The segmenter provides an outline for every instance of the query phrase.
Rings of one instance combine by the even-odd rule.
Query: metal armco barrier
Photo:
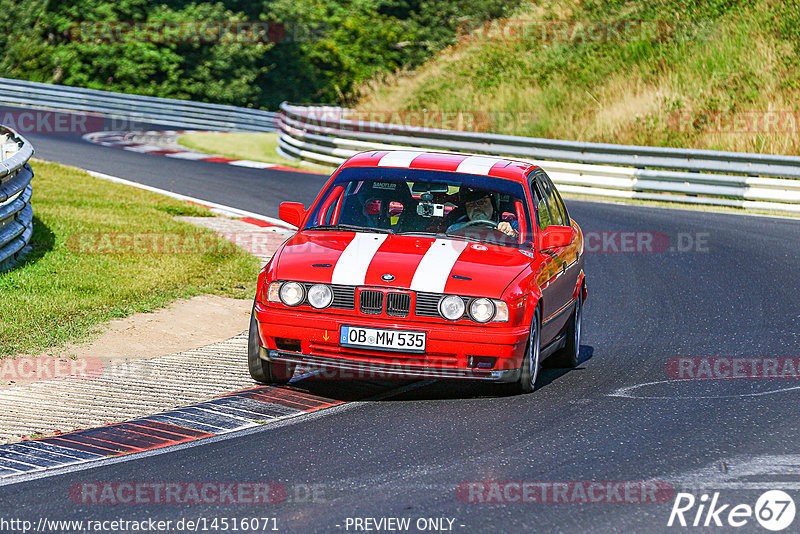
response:
[[[63,110],[135,121],[160,124],[178,128],[207,130],[268,132],[276,129],[277,113],[254,109],[173,99],[143,96],[11,79],[0,78],[0,103],[18,106]]]
[[[345,109],[333,107],[305,107],[282,103],[279,123],[279,150],[288,157],[336,165],[359,151],[403,148],[501,155],[534,162],[543,168],[563,192],[599,196],[677,202],[793,212],[800,212],[800,157],[775,155],[578,142],[439,129],[349,120]]]
[[[0,126],[0,273],[20,254],[29,241],[33,231],[33,213],[31,205],[33,171],[27,161],[33,156],[33,149],[28,141],[10,129]]]

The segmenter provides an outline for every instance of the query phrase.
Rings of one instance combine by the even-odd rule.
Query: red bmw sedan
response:
[[[249,335],[249,371],[256,381],[267,383],[287,382],[298,364],[352,371],[387,378],[427,377],[445,379],[474,379],[508,383],[518,392],[532,392],[543,361],[559,368],[577,365],[581,335],[582,308],[586,295],[582,234],[545,171],[533,164],[492,157],[408,151],[371,151],[357,154],[346,161],[333,174],[310,207],[288,202],[280,205],[280,219],[298,227],[298,232],[281,246],[259,276]]]

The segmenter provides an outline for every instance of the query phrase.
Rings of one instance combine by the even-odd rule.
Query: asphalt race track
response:
[[[111,175],[177,193],[265,215],[277,217],[278,204],[284,199],[286,191],[292,191],[299,201],[310,202],[324,183],[325,177],[302,172],[275,171],[240,167],[234,172],[229,172],[228,165],[174,159],[161,156],[111,149],[84,141],[79,133],[22,133],[34,146],[36,158],[58,162]],[[164,129],[166,127],[138,122],[137,127],[143,129]],[[19,111],[20,107],[0,106],[0,111]],[[65,116],[72,115],[62,111]]]
[[[731,531],[730,525],[710,529],[667,526],[676,492],[719,494],[720,503],[754,505],[764,490],[781,489],[800,498],[799,383],[783,366],[784,378],[673,379],[677,369],[702,369],[694,358],[717,358],[723,371],[756,359],[800,358],[800,220],[569,201],[570,213],[587,234],[587,293],[580,367],[569,372],[545,370],[534,394],[508,397],[482,384],[420,381],[381,401],[350,403],[280,425],[271,425],[85,469],[25,480],[0,487],[0,516],[34,521],[80,519],[168,520],[273,517],[282,532],[358,532],[354,518],[375,518],[446,519],[438,532],[622,532]],[[311,201],[325,177],[179,160],[112,149],[86,143],[78,136],[29,134],[38,158],[59,161],[274,217],[280,200]],[[76,504],[69,496],[74,484],[88,482],[270,482],[285,485],[288,498],[277,504]],[[463,488],[489,488],[492,481],[544,483],[539,487],[554,489],[554,483],[570,482],[567,497],[550,496],[549,502],[498,502],[484,503]],[[609,495],[601,502],[583,503],[572,489],[591,482],[655,481],[673,490],[659,502],[638,502],[637,495]],[[323,386],[327,396],[346,393],[348,383]],[[753,516],[738,532],[765,532]],[[693,522],[697,507],[685,514]]]

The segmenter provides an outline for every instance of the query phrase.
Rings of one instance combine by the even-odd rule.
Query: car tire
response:
[[[541,324],[538,307],[534,314],[529,333],[529,337],[524,356],[520,370],[520,375],[517,381],[509,384],[511,393],[520,394],[532,393],[535,389],[540,367],[541,341],[540,335],[541,331]]]
[[[545,362],[545,366],[552,368],[573,368],[577,366],[579,357],[582,326],[583,292],[582,294],[582,287],[578,294],[573,314],[567,326],[565,333],[565,346],[550,357]]]
[[[248,339],[248,366],[251,377],[257,382],[265,384],[282,384],[288,382],[291,378],[293,374],[295,365],[265,360],[260,357],[261,349],[260,341],[258,333],[258,327],[254,305],[251,315],[250,325]]]

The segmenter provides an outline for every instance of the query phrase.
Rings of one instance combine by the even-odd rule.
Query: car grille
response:
[[[428,316],[439,317],[438,304],[442,296],[438,294],[422,293],[417,293],[415,310],[415,314],[419,316]]]
[[[417,293],[415,310],[415,314],[419,316],[441,317],[438,307],[439,301],[445,296],[441,294],[429,293]],[[470,298],[466,297],[461,297],[467,307],[468,307]]]
[[[333,294],[333,298],[330,308],[347,309],[354,310],[355,304],[355,286],[330,285]],[[303,283],[307,292],[315,284],[313,283]],[[308,304],[307,299],[303,304]]]
[[[387,295],[386,310],[387,314],[392,316],[403,317],[407,316],[409,312],[411,299],[410,294],[400,293],[390,293]]]
[[[332,307],[344,309],[354,309],[355,305],[355,288],[346,286],[332,286],[333,296],[333,300],[331,306]]]
[[[361,289],[359,296],[359,305],[361,313],[373,315],[381,315],[384,311],[384,301],[386,315],[397,317],[408,317],[411,307],[411,292],[407,293],[393,292],[384,293],[384,291]],[[429,317],[441,317],[438,308],[439,302],[444,295],[435,293],[416,293],[416,301],[413,313],[418,316]],[[354,310],[356,298],[355,294],[357,288],[353,286],[331,285],[333,299],[330,308],[350,310]],[[303,282],[307,292],[315,283]],[[466,307],[472,298],[462,296]],[[307,300],[302,304],[309,305]]]
[[[362,313],[369,314],[381,314],[383,310],[383,293],[379,291],[369,290],[362,290],[360,294],[360,308]]]

